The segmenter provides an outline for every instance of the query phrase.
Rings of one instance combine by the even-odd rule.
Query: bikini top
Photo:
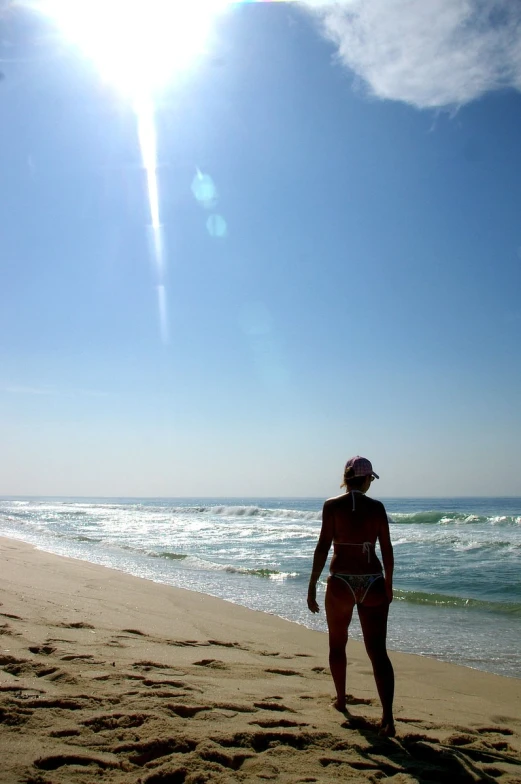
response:
[[[371,542],[367,541],[366,542],[360,543],[336,542],[334,542],[335,545],[348,546],[362,546],[362,553],[367,553],[368,559],[368,563],[371,558],[371,548],[375,546]]]
[[[355,493],[359,493],[361,495],[365,495],[359,490],[350,490],[349,493],[350,494],[352,495],[352,511],[355,511]]]

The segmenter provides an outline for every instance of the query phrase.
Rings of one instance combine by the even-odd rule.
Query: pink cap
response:
[[[350,477],[356,477],[371,476],[375,478],[380,478],[373,470],[371,462],[365,458],[357,455],[357,456],[350,458],[345,465],[344,475],[348,473]]]

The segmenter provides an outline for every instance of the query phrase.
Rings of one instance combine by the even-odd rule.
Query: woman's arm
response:
[[[394,559],[393,549],[390,537],[389,525],[387,515],[385,509],[382,504],[382,518],[380,523],[378,537],[382,558],[384,571],[386,592],[389,602],[392,602],[393,596],[393,581]]]
[[[322,526],[317,545],[315,549],[311,574],[308,589],[307,602],[309,610],[313,613],[319,613],[319,606],[316,600],[316,585],[325,565],[333,538],[333,518],[327,500],[323,507],[322,520]]]

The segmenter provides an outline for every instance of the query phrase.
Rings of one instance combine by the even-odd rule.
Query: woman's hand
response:
[[[311,612],[315,614],[319,612],[320,610],[319,606],[316,600],[316,584],[310,584],[308,589],[307,602],[308,608]]]

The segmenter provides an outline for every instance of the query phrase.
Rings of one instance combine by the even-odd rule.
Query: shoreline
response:
[[[17,542],[49,555],[95,566],[104,569],[112,570],[118,574],[130,576],[158,585],[167,586],[175,590],[187,591],[246,609],[263,613],[311,631],[327,634],[324,611],[322,610],[319,616],[311,616],[313,622],[318,618],[324,623],[307,624],[304,618],[295,618],[263,607],[257,608],[248,603],[226,598],[213,586],[213,592],[200,588],[184,587],[173,581],[146,576],[123,566],[108,564],[94,560],[87,555],[61,553],[44,544],[13,538],[0,534],[0,540]],[[473,664],[452,659],[434,651],[428,652],[411,650],[400,646],[399,640],[393,640],[397,618],[406,614],[418,628],[422,627],[423,619],[416,615],[421,603],[405,603],[400,600],[400,591],[396,590],[389,624],[388,651],[426,658],[443,663],[453,664],[481,672],[500,675],[507,678],[521,680],[521,673],[518,666],[515,672],[505,672],[490,666],[491,662],[480,659],[480,664]],[[350,633],[350,643],[356,645],[363,645],[358,619],[355,612]],[[440,625],[440,634],[447,630],[446,626]],[[439,616],[434,622],[440,623]],[[461,609],[467,609],[463,603]],[[433,609],[427,606],[427,610]]]
[[[106,567],[44,552],[18,540],[0,538],[0,737],[4,754],[0,782],[32,781],[46,784],[100,781],[130,783],[254,780],[267,769],[272,781],[331,781],[331,775],[358,775],[360,781],[369,780],[363,771],[381,771],[399,784],[437,767],[440,777],[472,775],[476,781],[485,780],[487,766],[496,769],[495,780],[506,783],[521,779],[521,681],[413,654],[389,651],[396,671],[396,739],[382,740],[376,733],[381,711],[369,663],[361,642],[348,642],[349,720],[331,708],[333,687],[327,665],[327,635],[278,617],[192,591],[161,584]],[[368,754],[380,756],[369,764]]]

